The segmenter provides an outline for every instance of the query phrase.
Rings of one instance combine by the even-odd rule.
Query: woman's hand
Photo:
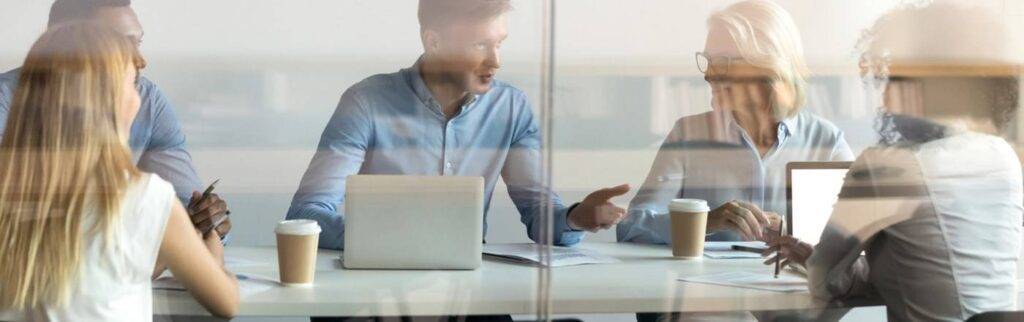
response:
[[[807,243],[801,241],[791,236],[783,236],[774,239],[767,243],[768,247],[762,255],[767,257],[773,253],[778,253],[774,257],[765,261],[764,264],[769,265],[779,260],[783,260],[781,264],[784,268],[787,265],[795,263],[805,267],[806,261],[813,252],[813,246]]]

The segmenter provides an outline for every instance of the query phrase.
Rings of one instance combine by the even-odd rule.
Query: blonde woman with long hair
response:
[[[13,312],[26,320],[63,321],[144,321],[152,319],[151,279],[158,261],[165,264],[201,304],[217,316],[231,317],[238,310],[237,280],[223,268],[222,249],[216,231],[200,238],[169,183],[155,175],[140,172],[134,165],[126,145],[130,126],[141,102],[134,85],[140,68],[146,65],[133,43],[104,26],[87,23],[74,23],[52,27],[35,42],[23,65],[0,150],[0,257],[5,261],[0,274],[0,311]]]

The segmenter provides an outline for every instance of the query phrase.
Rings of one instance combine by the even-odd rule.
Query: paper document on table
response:
[[[237,274],[239,292],[239,296],[243,298],[247,296],[265,291],[281,285],[276,280],[256,275],[242,274]],[[186,291],[185,286],[178,281],[166,271],[163,275],[152,282],[152,289],[157,290]]]
[[[718,285],[763,290],[781,292],[804,292],[808,291],[807,282],[805,278],[785,274],[781,274],[776,279],[767,268],[764,272],[737,271],[691,277],[680,278],[679,280],[687,282]]]
[[[755,248],[767,248],[767,246],[764,242],[760,241],[706,241],[704,247],[704,251],[733,251],[732,246],[736,245]]]
[[[266,262],[255,261],[239,257],[225,256],[224,259],[224,266],[230,270],[234,270],[240,268],[266,266],[270,264]]]
[[[568,247],[551,246],[551,250],[550,267],[557,267],[590,264],[601,264],[616,263],[620,262],[619,260],[590,250]],[[534,244],[488,244],[483,246],[483,251],[485,255],[527,264],[540,264],[540,245]]]
[[[758,241],[747,242],[737,241],[722,242],[720,241],[706,241],[704,249],[704,256],[713,259],[738,259],[761,258],[761,254],[751,252],[734,250],[732,248],[733,245],[737,245],[755,248],[767,248],[767,246],[764,242]]]
[[[763,257],[759,254],[749,252],[739,251],[705,251],[704,256],[711,259],[753,259],[760,258]]]

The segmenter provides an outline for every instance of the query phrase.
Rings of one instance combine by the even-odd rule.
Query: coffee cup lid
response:
[[[286,235],[304,235],[317,234],[321,232],[321,228],[317,222],[313,220],[303,219],[299,219],[297,220],[286,220],[278,223],[275,229],[275,233]]]
[[[697,199],[673,199],[669,204],[669,211],[688,212],[704,212],[711,211],[705,200]]]

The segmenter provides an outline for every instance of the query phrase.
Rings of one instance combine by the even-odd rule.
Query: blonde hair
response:
[[[24,310],[46,305],[62,306],[66,302],[73,282],[78,278],[83,246],[83,229],[89,234],[103,234],[109,242],[126,187],[139,176],[124,141],[127,136],[119,127],[128,67],[142,68],[144,63],[136,48],[127,38],[99,25],[83,22],[53,26],[35,42],[24,63],[13,98],[4,136],[0,144],[0,254],[5,264],[0,273],[0,309]],[[82,227],[84,223],[92,223],[91,227]]]
[[[778,119],[782,119],[796,114],[806,101],[806,80],[808,69],[805,62],[801,36],[797,27],[789,13],[775,3],[764,0],[749,0],[734,4],[710,16],[707,23],[710,28],[721,27],[731,35],[742,57],[751,65],[769,70],[771,74],[773,97],[772,111]],[[786,104],[780,101],[780,97],[792,97],[791,101]],[[779,90],[785,90],[790,93],[778,93]]]

